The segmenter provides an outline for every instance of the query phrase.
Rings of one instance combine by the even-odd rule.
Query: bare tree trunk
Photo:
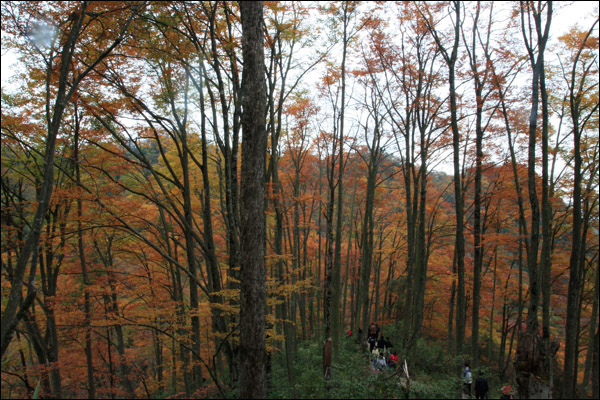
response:
[[[82,218],[83,210],[81,197],[77,198],[77,216],[78,244],[79,256],[81,267],[84,286],[84,305],[85,327],[85,350],[87,369],[88,393],[88,398],[95,399],[95,390],[94,373],[92,349],[91,307],[90,306],[90,280],[87,271],[87,266],[84,249],[84,240],[82,228]],[[76,123],[73,152],[73,160],[75,169],[76,181],[79,187],[81,184],[79,158],[79,115],[75,109],[75,123]]]
[[[583,43],[573,63],[571,74],[570,94],[569,94],[571,118],[573,125],[574,174],[573,193],[573,213],[572,244],[569,268],[569,278],[567,312],[564,369],[564,381],[562,393],[563,397],[575,397],[576,393],[578,353],[577,349],[579,318],[580,309],[579,300],[581,287],[584,283],[582,278],[585,256],[585,235],[582,235],[582,170],[581,137],[584,128],[580,120],[583,111],[581,106],[582,96],[581,89],[576,87],[576,71],[579,57],[583,48]],[[583,42],[584,44],[598,21],[596,20]],[[583,82],[579,85],[584,86]],[[585,225],[583,231],[585,232]]]
[[[600,377],[600,354],[599,350],[600,332],[600,321],[598,321],[598,325],[596,329],[593,347],[593,356],[592,379],[592,398],[599,398],[600,387],[599,383]]]
[[[266,129],[266,90],[263,41],[263,1],[240,2],[240,8],[242,27],[242,47],[244,64],[242,86],[243,100],[242,127],[243,131],[240,206],[240,214],[241,252],[244,256],[241,261],[240,346],[240,397],[245,398],[266,398],[266,347],[265,328],[266,320],[265,253],[265,204],[264,193],[267,140]]]
[[[593,367],[594,351],[595,342],[599,339],[595,334],[595,330],[598,322],[598,313],[600,289],[600,265],[597,264],[596,272],[594,294],[592,308],[592,314],[589,329],[589,339],[588,348],[586,354],[586,358],[584,376],[582,391],[584,394],[589,383],[590,374]],[[600,257],[596,256],[597,263],[600,264]]]
[[[456,253],[455,251],[453,256],[452,271],[452,283],[451,287],[450,300],[448,322],[448,347],[450,351],[454,351],[456,341],[453,335],[454,312],[455,308],[456,290],[456,280],[455,276],[457,271],[456,270]]]
[[[538,268],[539,231],[540,209],[536,188],[536,145],[540,81],[542,81],[542,91],[546,90],[543,84],[544,66],[544,55],[552,14],[552,2],[544,3],[521,2],[521,24],[524,40],[528,51],[533,74],[532,79],[531,110],[529,120],[528,184],[531,212],[531,221],[530,242],[527,259],[529,278],[529,301],[526,332],[521,332],[518,339],[517,352],[515,367],[517,378],[517,387],[521,398],[550,398],[552,394],[551,380],[548,371],[550,367],[549,354],[553,354],[550,342],[542,339],[538,332],[539,323],[538,314],[540,291],[540,276]],[[548,114],[546,96],[542,92],[543,122],[543,129],[542,136],[547,135]],[[542,26],[542,12],[545,7],[547,14],[545,26]],[[547,225],[550,221],[544,220],[542,228]],[[547,208],[542,216],[548,218]]]

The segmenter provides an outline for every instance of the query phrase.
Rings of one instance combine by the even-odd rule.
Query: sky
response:
[[[554,1],[554,13],[551,28],[549,47],[550,49],[554,43],[557,43],[559,37],[565,33],[576,24],[582,29],[586,30],[590,27],[594,20],[594,15],[597,15],[598,3],[594,1]],[[17,86],[11,82],[11,78],[22,68],[18,61],[15,53],[6,49],[4,45],[4,33],[2,39],[1,66],[1,79],[3,91],[9,92],[14,91]],[[452,166],[451,162],[443,162],[433,168],[452,175]],[[453,159],[449,156],[448,160]],[[311,80],[310,78],[305,80]]]
[[[552,39],[556,39],[565,32],[572,26],[577,23],[583,28],[587,29],[589,24],[593,21],[594,10],[598,8],[598,3],[594,1],[576,1],[572,2],[562,1],[556,1],[554,7],[556,11],[551,27],[551,31]],[[4,44],[4,33],[3,35],[1,57],[1,80],[3,89],[10,89],[10,79],[19,69],[19,64],[14,52],[6,50]]]

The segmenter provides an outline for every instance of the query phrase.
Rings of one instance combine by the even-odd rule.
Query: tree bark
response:
[[[571,80],[569,98],[571,118],[573,125],[574,174],[573,193],[573,216],[572,243],[569,267],[569,277],[565,347],[564,370],[564,383],[562,393],[563,397],[575,397],[576,391],[578,353],[577,349],[579,316],[580,311],[579,302],[585,256],[585,237],[582,233],[582,168],[581,137],[584,128],[580,120],[582,109],[581,105],[582,97],[581,89],[576,87],[576,70],[583,46],[592,32],[593,26],[583,42],[575,59],[571,73]]]
[[[599,320],[597,325],[595,335],[593,347],[593,355],[592,378],[592,398],[599,398],[600,387],[599,383],[600,377],[600,354],[599,350],[600,332],[600,322]]]
[[[91,284],[87,270],[87,265],[84,248],[84,236],[82,228],[83,202],[81,197],[77,198],[77,219],[78,249],[84,286],[84,305],[85,327],[85,351],[87,368],[88,398],[95,399],[95,389],[92,344],[92,338],[90,292],[90,284]],[[79,115],[75,109],[75,132],[73,150],[73,160],[75,171],[75,177],[79,187],[81,183],[79,153]]]
[[[240,397],[245,398],[266,398],[266,356],[265,321],[266,303],[265,270],[265,236],[264,193],[267,140],[265,119],[266,111],[266,86],[264,64],[263,35],[263,1],[240,2],[242,29],[242,47],[244,64],[242,84],[242,104],[243,108],[242,119],[242,166],[240,202],[240,214],[241,252],[243,256],[241,262],[240,346],[241,373],[240,378]]]
[[[527,261],[529,277],[529,300],[526,332],[521,332],[518,339],[517,352],[515,367],[517,378],[517,387],[521,398],[550,398],[552,394],[551,376],[549,372],[551,364],[549,360],[554,352],[554,345],[548,340],[542,340],[538,331],[539,324],[538,317],[540,290],[540,277],[538,269],[538,262],[540,207],[536,187],[536,135],[540,94],[540,80],[545,91],[544,78],[544,53],[548,37],[552,14],[552,1],[546,4],[547,19],[542,27],[542,11],[545,6],[537,2],[537,9],[533,2],[521,2],[521,25],[523,36],[529,55],[532,71],[531,111],[529,119],[528,180],[529,193],[531,212],[531,227]],[[547,135],[548,123],[547,100],[546,94],[542,92],[543,122],[543,129],[542,136]],[[544,214],[543,229],[547,229],[549,221],[546,207]],[[543,200],[547,200],[543,193]],[[542,204],[544,208],[549,204]]]

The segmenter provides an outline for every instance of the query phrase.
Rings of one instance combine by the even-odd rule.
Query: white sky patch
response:
[[[1,82],[2,88],[10,91],[15,85],[11,80],[16,74],[18,70],[21,66],[17,58],[17,54],[14,50],[2,48],[1,63]]]

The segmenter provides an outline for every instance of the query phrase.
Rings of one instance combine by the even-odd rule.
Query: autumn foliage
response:
[[[447,352],[493,368],[508,382],[518,374],[517,345],[527,332],[555,344],[551,367],[555,393],[598,397],[599,198],[598,171],[598,17],[555,36],[545,53],[544,82],[539,88],[547,94],[547,116],[542,109],[531,134],[532,76],[518,3],[408,2],[268,2],[264,2],[267,153],[265,157],[266,366],[281,361],[293,388],[295,355],[300,341],[333,341],[333,364],[345,331],[364,332],[372,320],[398,334],[392,340],[409,364],[415,360],[418,340],[444,342]],[[240,239],[242,182],[243,70],[241,12],[236,2],[28,2],[2,2],[2,46],[20,58],[19,71],[2,89],[1,265],[2,269],[2,398],[46,397],[87,398],[226,397],[235,392],[240,380],[240,338],[250,334],[239,327],[244,256]],[[536,218],[541,221],[537,254],[539,298],[531,301],[531,250]],[[457,204],[464,216],[464,253],[457,250]],[[574,376],[575,388],[564,387],[565,368]],[[565,348],[568,320],[572,327],[572,351]],[[454,69],[456,93],[449,93],[449,69]],[[558,28],[561,10],[555,8],[551,31]],[[455,64],[449,63],[454,39],[458,45]],[[539,197],[540,212],[531,200],[533,192]],[[454,31],[455,14],[465,22]],[[545,143],[542,119],[549,123]],[[451,168],[455,153],[459,175]]]

